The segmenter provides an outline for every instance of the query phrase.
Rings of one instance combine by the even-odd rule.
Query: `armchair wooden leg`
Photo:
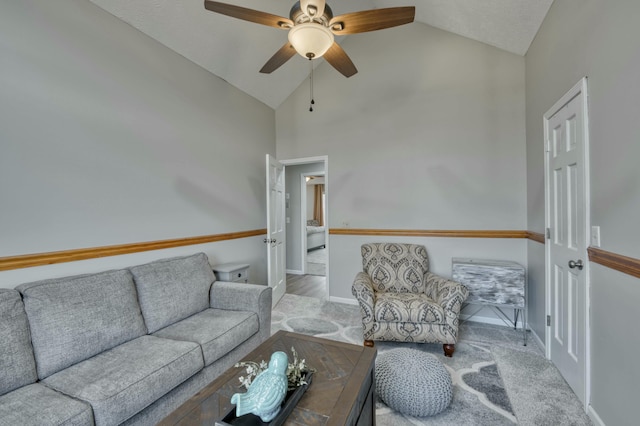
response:
[[[455,345],[453,344],[444,344],[443,347],[444,353],[446,357],[452,357],[453,354],[455,350]]]
[[[364,346],[369,347],[374,347],[374,342],[371,340],[365,340],[364,342]]]

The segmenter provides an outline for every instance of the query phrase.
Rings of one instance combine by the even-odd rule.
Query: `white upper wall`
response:
[[[314,77],[315,106],[309,113],[309,85],[303,83],[276,112],[277,157],[283,159],[328,155],[329,228],[519,230],[526,229],[526,192],[524,58],[420,23],[413,23],[405,26],[348,37],[343,46],[360,72],[348,80],[325,63],[317,67]],[[396,241],[424,243],[429,251],[434,272],[450,276],[451,257],[460,256],[490,259],[503,259],[526,263],[526,245],[524,241],[493,240],[392,238]],[[361,267],[359,245],[372,239],[358,236],[331,236],[329,243],[330,266],[329,286],[332,299],[351,299],[351,282]]]
[[[316,69],[314,85],[315,101],[314,112],[309,112],[309,85],[304,83],[276,112],[277,132],[277,154],[280,159],[324,155],[330,156],[330,227],[381,228],[431,229],[526,229],[526,204],[524,78],[524,58],[423,24],[415,23],[405,26],[348,37],[343,46],[360,72],[348,80],[325,63]]]
[[[265,228],[265,153],[275,154],[275,115],[274,111],[87,1],[68,0],[51,2],[27,0],[0,3],[0,204],[0,257],[24,254],[205,235]],[[20,280],[20,272],[0,273],[0,286],[11,286],[3,279],[10,274],[12,282]],[[74,273],[74,267],[70,263],[62,273]],[[33,273],[24,270],[25,278]]]
[[[636,224],[640,210],[640,175],[638,165],[640,157],[640,120],[640,109],[638,76],[640,72],[640,29],[637,24],[640,13],[640,1],[596,1],[563,0],[555,3],[527,55],[527,130],[529,185],[529,215],[530,229],[540,232],[544,229],[544,194],[543,177],[544,165],[542,116],[555,102],[584,76],[588,77],[590,139],[592,224],[601,226],[602,247],[608,250],[640,259],[640,229]]]

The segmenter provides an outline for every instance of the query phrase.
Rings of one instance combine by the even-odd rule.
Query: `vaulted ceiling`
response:
[[[236,87],[273,108],[277,108],[309,75],[309,62],[297,55],[271,74],[262,74],[258,72],[264,64],[287,40],[287,32],[276,29],[224,16],[205,10],[203,0],[90,0],[95,4]],[[416,21],[500,48],[518,55],[524,55],[536,34],[553,0],[327,0],[335,16],[356,11],[397,6],[416,6]],[[220,0],[228,3],[287,17],[295,0]],[[366,33],[338,38],[339,43],[346,37],[366,37]]]

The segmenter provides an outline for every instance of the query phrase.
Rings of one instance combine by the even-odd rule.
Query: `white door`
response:
[[[264,240],[267,244],[268,283],[272,290],[272,307],[276,304],[285,293],[286,289],[286,281],[285,264],[286,258],[285,241],[285,179],[284,166],[274,158],[267,154],[266,159],[266,178],[267,186],[266,191],[267,213],[267,239]]]
[[[547,161],[546,176],[548,243],[546,247],[547,253],[548,327],[547,340],[549,357],[583,403],[587,403],[588,377],[588,298],[587,231],[588,227],[587,156],[588,133],[586,103],[586,80],[583,80],[558,102],[545,116],[546,148]]]

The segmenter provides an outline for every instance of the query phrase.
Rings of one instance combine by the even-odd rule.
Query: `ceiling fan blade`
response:
[[[273,27],[283,29],[289,29],[295,24],[290,19],[283,17],[251,9],[233,5],[209,0],[205,0],[204,5],[205,9],[214,12],[247,21]]]
[[[268,74],[271,73],[281,66],[297,53],[292,45],[288,42],[278,50],[265,64],[259,72]]]
[[[342,35],[353,34],[378,30],[393,27],[410,23],[414,21],[415,13],[415,7],[411,6],[407,7],[398,7],[368,10],[340,15],[333,18],[330,22],[329,27],[335,35]]]
[[[326,60],[330,64],[338,71],[346,77],[349,77],[357,73],[357,70],[355,66],[344,50],[341,47],[338,43],[334,42],[333,44],[327,51],[323,56]]]

